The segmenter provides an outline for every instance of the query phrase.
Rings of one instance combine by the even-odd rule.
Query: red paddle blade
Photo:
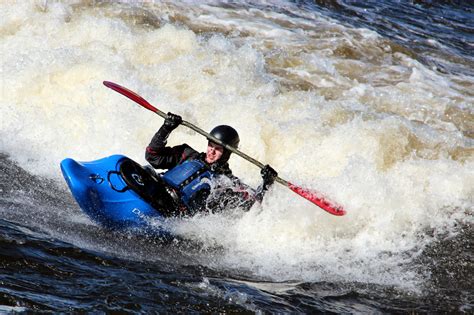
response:
[[[134,92],[118,84],[108,81],[103,81],[104,85],[129,98],[144,107],[150,110],[151,111],[156,112],[159,111],[142,97]]]
[[[294,192],[313,203],[317,205],[317,206],[331,214],[338,216],[342,216],[346,214],[346,211],[340,206],[335,204],[331,204],[328,200],[326,200],[321,196],[314,192],[302,188],[291,183],[288,183],[288,187]]]

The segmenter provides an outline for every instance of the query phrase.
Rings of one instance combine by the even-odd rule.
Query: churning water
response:
[[[0,311],[28,311],[233,312],[343,312],[356,313],[426,311],[472,312],[473,298],[474,92],[474,6],[467,4],[436,4],[430,1],[313,1],[5,1],[0,2],[1,73],[0,124]],[[65,157],[89,161],[120,152],[145,165],[144,149],[163,120],[101,85],[103,80],[114,81],[131,89],[165,112],[171,111],[206,130],[218,124],[230,124],[240,132],[242,151],[277,169],[281,177],[326,194],[346,208],[347,216],[335,218],[277,184],[269,191],[263,203],[246,212],[234,209],[221,213],[171,220],[165,223],[180,238],[170,243],[106,231],[89,220],[72,199],[60,172],[59,163]],[[260,183],[259,169],[236,156],[231,159],[232,172],[255,187]],[[206,139],[181,126],[170,137],[169,144],[187,143],[199,150],[205,150]]]

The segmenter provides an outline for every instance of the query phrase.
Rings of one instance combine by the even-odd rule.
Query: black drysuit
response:
[[[180,214],[193,214],[199,211],[218,211],[224,208],[231,208],[240,207],[247,211],[257,201],[261,201],[265,192],[267,189],[266,185],[261,185],[256,191],[244,184],[236,177],[232,173],[227,162],[229,154],[224,154],[220,160],[211,164],[205,162],[206,154],[198,152],[186,144],[170,147],[166,146],[168,137],[171,132],[165,123],[155,134],[147,148],[145,156],[147,161],[156,169],[171,169],[180,164],[188,160],[199,160],[205,164],[209,171],[218,176],[226,176],[231,184],[227,187],[218,186],[219,191],[218,198],[210,198],[210,190],[195,197],[191,204],[191,208],[181,204],[177,212]]]

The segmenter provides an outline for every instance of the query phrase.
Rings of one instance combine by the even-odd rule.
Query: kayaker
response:
[[[169,112],[164,123],[154,136],[146,149],[145,159],[155,168],[169,170],[160,177],[169,188],[170,193],[176,201],[176,208],[173,214],[193,214],[199,211],[213,211],[222,209],[226,207],[240,207],[247,210],[256,202],[261,202],[265,193],[274,182],[277,172],[267,164],[260,172],[264,182],[255,190],[244,184],[234,175],[228,165],[228,161],[232,152],[209,140],[206,153],[200,153],[186,144],[170,147],[166,146],[169,134],[181,124],[182,118],[178,115]],[[212,129],[210,134],[222,142],[235,148],[239,145],[240,139],[236,129],[226,125],[221,125]]]

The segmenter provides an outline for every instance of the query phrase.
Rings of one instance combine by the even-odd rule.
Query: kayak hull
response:
[[[132,171],[124,175],[124,163],[135,163],[127,157],[122,155],[113,155],[96,161],[86,162],[78,162],[70,158],[64,159],[60,164],[62,172],[72,194],[81,208],[92,220],[105,227],[116,229],[152,229],[151,221],[156,222],[152,219],[164,219],[163,212],[155,208],[134,190],[127,178],[134,180],[137,186],[144,186],[145,171],[135,166],[136,172]]]

